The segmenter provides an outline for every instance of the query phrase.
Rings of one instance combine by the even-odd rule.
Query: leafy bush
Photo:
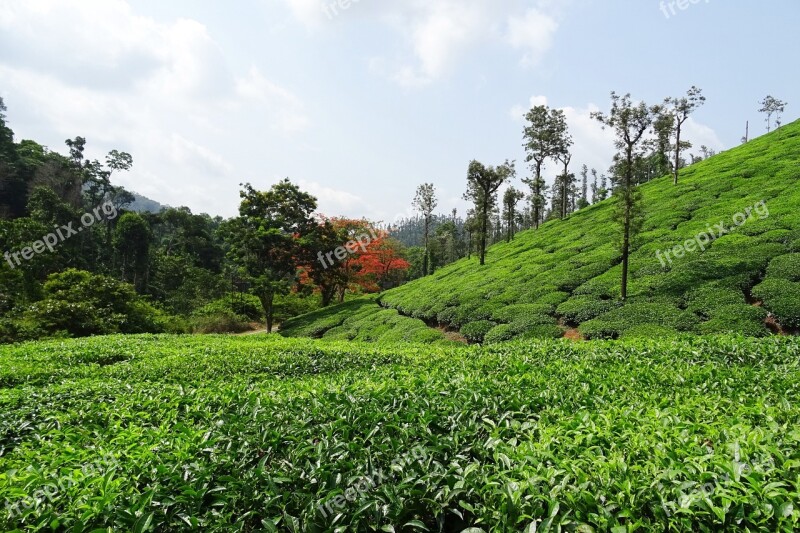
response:
[[[650,339],[659,339],[673,337],[679,335],[678,330],[663,326],[651,324],[635,326],[627,330],[621,335],[621,339],[639,339],[643,338]]]
[[[24,320],[34,323],[47,335],[66,336],[84,336],[114,333],[155,333],[165,331],[165,325],[170,319],[135,293],[132,286],[108,277],[74,269],[70,269],[50,276],[44,286],[44,299],[31,305],[24,315]]]
[[[704,334],[731,334],[738,333],[750,337],[763,337],[769,335],[769,331],[765,326],[765,321],[767,317],[767,311],[761,308],[743,304],[722,306],[714,311],[712,319],[700,325],[700,332]]]
[[[713,317],[719,308],[739,304],[745,304],[744,293],[740,290],[729,288],[720,284],[710,284],[689,291],[687,298],[687,310],[699,316],[707,319]]]
[[[471,322],[461,328],[460,333],[472,343],[479,343],[483,342],[485,337],[497,324],[484,319],[479,321]]]
[[[695,328],[696,319],[692,314],[662,303],[641,303],[633,302],[613,310],[583,324],[579,328],[582,335],[588,339],[615,339],[620,337],[627,331],[634,327],[645,325],[655,325],[678,331],[690,332]]]
[[[777,257],[771,261],[767,269],[767,278],[773,278],[783,279],[795,282],[800,282],[800,253],[794,253]]]
[[[552,311],[552,306],[545,304],[519,304],[504,307],[496,311],[492,314],[491,319],[496,321],[510,323],[520,318],[529,317],[547,317],[539,319],[545,321],[545,323],[552,321],[552,317],[548,316]]]
[[[241,333],[252,329],[247,318],[241,316],[230,311],[223,310],[210,314],[199,315],[192,320],[194,333],[207,334]]]
[[[240,294],[232,294],[224,298],[213,301],[195,312],[196,316],[203,317],[229,315],[235,315],[246,321],[257,322],[264,320],[264,313],[262,304],[258,298],[249,294]]]
[[[556,325],[546,325],[542,324],[533,326],[525,330],[518,338],[525,339],[533,339],[537,340],[552,339],[561,339],[564,335],[564,331]]]
[[[561,304],[556,311],[557,314],[563,316],[566,322],[573,325],[577,325],[597,317],[615,308],[619,304],[609,300],[600,300],[592,296],[577,296]]]
[[[510,340],[517,336],[512,327],[508,324],[500,324],[491,329],[484,337],[484,342],[487,344],[492,344]]]
[[[763,301],[764,307],[773,313],[784,327],[796,329],[800,327],[800,283],[788,281],[784,279],[772,278],[767,278],[766,280],[754,288],[752,292],[755,297]]]

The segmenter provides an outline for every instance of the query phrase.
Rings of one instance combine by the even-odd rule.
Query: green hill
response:
[[[580,334],[584,339],[671,335],[681,333],[713,334],[733,332],[758,337],[800,328],[800,128],[800,121],[683,170],[677,187],[666,177],[641,186],[646,219],[632,251],[629,297],[624,306],[620,301],[621,256],[618,249],[619,228],[610,222],[613,200],[608,200],[576,212],[568,220],[548,222],[539,229],[520,233],[512,243],[496,245],[489,250],[486,267],[479,267],[476,259],[459,261],[425,278],[385,293],[379,300],[365,300],[298,318],[283,325],[283,335],[369,340],[416,340],[417,333],[427,340],[444,337],[432,327],[459,331],[471,341],[497,342],[516,338],[546,338]],[[389,321],[403,331],[389,334]]]

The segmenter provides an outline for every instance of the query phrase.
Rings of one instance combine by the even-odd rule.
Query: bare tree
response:
[[[760,113],[764,113],[766,116],[767,130],[768,134],[771,130],[772,116],[776,116],[775,122],[777,130],[781,125],[781,115],[784,111],[787,103],[768,95],[764,100],[760,102],[761,106]]]
[[[425,183],[418,187],[412,205],[415,209],[421,213],[424,219],[424,239],[425,255],[423,259],[423,276],[427,276],[429,267],[429,257],[430,253],[429,246],[430,225],[433,212],[438,204],[435,193],[435,188],[433,184]]]
[[[702,94],[702,90],[693,85],[684,97],[678,98],[666,98],[665,105],[674,116],[675,146],[674,175],[674,185],[678,184],[681,156],[681,152],[684,147],[681,141],[682,128],[685,123],[693,112],[704,104],[706,99]]]

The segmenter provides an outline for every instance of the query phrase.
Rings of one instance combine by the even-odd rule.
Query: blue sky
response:
[[[796,119],[800,108],[796,31],[800,6],[796,0],[667,2],[656,0],[356,0],[333,16],[336,0],[244,0],[231,3],[191,0],[0,0],[0,91],[18,139],[32,138],[64,153],[63,139],[80,135],[88,139],[90,155],[98,158],[114,147],[134,156],[134,171],[114,177],[116,182],[164,203],[224,216],[237,213],[239,183],[247,181],[263,189],[287,176],[320,198],[320,212],[390,221],[407,213],[417,184],[430,181],[438,187],[441,212],[466,208],[461,199],[468,162],[474,158],[491,165],[516,158],[519,178],[527,175],[521,136],[523,114],[532,104],[545,102],[566,112],[575,141],[573,165],[607,169],[613,152],[609,136],[588,118],[592,110],[607,108],[611,89],[654,103],[698,85],[709,100],[688,125],[689,141],[719,150],[737,146],[749,119],[753,135],[766,131],[757,102],[769,93],[789,102],[784,122]]]

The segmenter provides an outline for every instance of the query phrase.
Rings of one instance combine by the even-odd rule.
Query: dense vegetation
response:
[[[675,335],[681,332],[712,334],[735,332],[757,337],[769,335],[779,327],[789,333],[800,326],[800,188],[800,121],[683,170],[677,187],[669,177],[657,179],[640,186],[645,211],[640,234],[633,241],[628,301],[620,303],[620,257],[617,228],[609,222],[614,205],[610,199],[577,211],[567,219],[544,223],[538,230],[522,232],[512,242],[497,244],[488,251],[486,268],[477,268],[476,259],[459,261],[429,276],[383,294],[379,301],[403,315],[460,331],[474,340],[491,342],[523,337],[549,338],[562,335],[565,328],[576,327],[587,339]],[[672,249],[705,233],[711,234],[708,245],[677,257]],[[373,325],[364,319],[351,335],[364,337]],[[719,235],[718,224],[724,223],[727,234]],[[303,318],[303,323],[313,323],[314,314]]]
[[[0,347],[0,494],[0,529],[94,531],[92,530],[316,531],[370,530],[379,531],[519,531],[534,525],[542,532],[559,527],[575,531],[709,531],[724,528],[788,531],[800,525],[800,419],[799,344],[796,338],[751,339],[729,338],[604,343],[522,342],[487,348],[343,343],[263,337],[195,337],[141,336],[33,343]]]

